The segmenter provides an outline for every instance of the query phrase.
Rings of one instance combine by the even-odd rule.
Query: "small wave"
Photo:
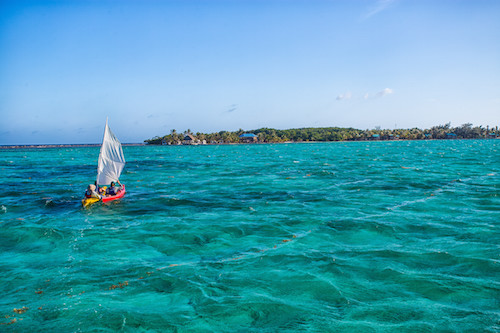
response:
[[[350,182],[347,182],[339,184],[339,186],[352,185],[357,184],[368,183],[372,180],[366,179],[362,179],[364,180],[358,180]]]
[[[401,203],[388,208],[387,209],[392,211],[403,207],[417,203],[421,203],[424,202],[433,197],[433,194],[431,194],[431,196],[415,200],[409,201],[405,201]]]
[[[1,205],[0,208],[0,212],[5,213],[7,213],[7,207],[3,205]]]

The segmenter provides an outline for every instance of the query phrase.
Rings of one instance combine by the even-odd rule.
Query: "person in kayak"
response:
[[[118,182],[120,185],[120,187],[116,187],[115,184],[115,182],[111,182],[110,186],[106,189],[106,193],[107,197],[108,195],[112,196],[116,195],[119,190],[120,190],[121,184],[118,179],[117,183]]]
[[[88,198],[96,198],[101,199],[101,197],[96,191],[96,187],[94,184],[90,184],[87,189],[85,193],[85,197]]]
[[[100,187],[97,183],[97,181],[95,181],[96,191],[98,194],[102,196],[106,194],[105,192],[106,192],[105,188]]]

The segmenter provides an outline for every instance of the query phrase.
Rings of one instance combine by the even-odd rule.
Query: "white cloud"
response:
[[[386,88],[374,94],[368,93],[365,94],[364,97],[365,100],[377,98],[380,98],[394,93],[394,90],[390,88]]]
[[[376,97],[382,97],[386,95],[392,94],[394,93],[393,89],[387,88],[384,89],[376,94]]]
[[[384,97],[389,95],[394,94],[394,90],[390,88],[386,88],[382,90],[375,93],[369,92],[365,93],[362,98],[365,100],[370,100]],[[355,101],[359,101],[360,97],[359,97],[355,95],[355,96],[350,92],[345,92],[347,93],[339,94],[336,98],[337,102],[338,101],[354,99]]]
[[[341,100],[347,100],[351,99],[352,95],[351,92],[346,92],[348,93],[338,95],[336,99],[336,100],[340,101]]]
[[[371,8],[369,10],[363,17],[363,19],[367,19],[381,12],[386,9],[392,4],[397,1],[395,0],[378,0],[375,5]]]

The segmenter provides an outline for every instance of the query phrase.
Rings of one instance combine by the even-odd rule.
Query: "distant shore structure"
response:
[[[182,143],[185,145],[193,145],[197,144],[196,141],[196,140],[193,135],[189,134],[187,134],[183,139]]]
[[[258,142],[258,136],[252,133],[244,133],[239,136],[239,139],[241,143],[254,143]]]
[[[183,139],[182,144],[185,145],[205,145],[206,143],[206,141],[204,140],[200,140],[196,138],[191,134],[187,134]]]

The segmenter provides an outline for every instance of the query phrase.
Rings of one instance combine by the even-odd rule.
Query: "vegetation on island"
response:
[[[145,140],[146,144],[178,144],[182,143],[185,137],[189,135],[197,140],[197,142],[203,142],[209,144],[232,143],[236,143],[240,142],[240,135],[247,133],[255,134],[258,142],[264,143],[330,141],[353,141],[376,140],[410,140],[433,139],[469,139],[492,138],[500,137],[500,132],[498,127],[480,126],[473,127],[471,123],[464,124],[458,127],[451,127],[450,123],[432,127],[429,129],[421,129],[417,128],[407,129],[382,129],[379,127],[369,130],[363,130],[351,128],[328,127],[316,128],[304,128],[280,130],[269,128],[264,128],[247,131],[240,129],[237,131],[223,131],[212,133],[194,133],[189,130],[180,133],[173,129],[170,134],[161,137],[157,136],[151,139]]]

